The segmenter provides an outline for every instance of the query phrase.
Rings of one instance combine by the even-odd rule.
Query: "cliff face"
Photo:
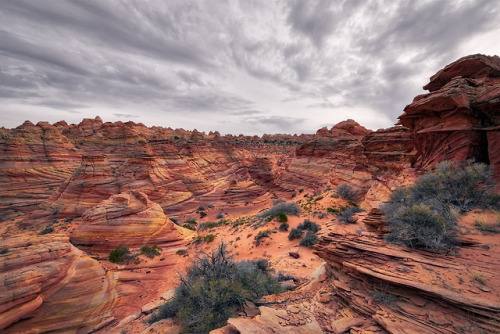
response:
[[[473,55],[462,58],[444,68],[434,75],[425,87],[430,93],[417,96],[412,103],[407,106],[400,118],[400,123],[409,128],[417,150],[415,165],[420,168],[428,168],[443,160],[460,161],[466,159],[473,159],[477,161],[489,163],[493,167],[496,181],[500,180],[499,134],[500,130],[500,58],[496,56]]]

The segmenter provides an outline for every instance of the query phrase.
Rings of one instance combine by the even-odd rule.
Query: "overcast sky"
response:
[[[130,120],[150,125],[239,134],[286,133],[314,133],[318,128],[351,118],[371,129],[393,126],[404,107],[422,91],[430,76],[445,65],[463,56],[476,53],[500,54],[500,13],[498,0],[406,0],[285,1],[257,0],[224,1],[102,0],[1,0],[0,8],[0,126],[16,127],[25,120],[77,123],[84,118],[99,116],[105,121]]]

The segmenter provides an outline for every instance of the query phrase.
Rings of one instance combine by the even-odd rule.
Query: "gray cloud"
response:
[[[83,117],[138,118],[146,124],[222,131],[226,133],[253,131],[257,133],[313,131],[326,123],[333,124],[345,118],[368,120],[379,117],[366,127],[391,126],[404,107],[417,95],[430,76],[443,66],[467,54],[482,52],[499,53],[495,32],[500,33],[500,12],[495,0],[467,0],[452,2],[438,0],[420,1],[300,0],[290,1],[270,0],[205,2],[185,0],[138,2],[127,0],[70,0],[48,1],[4,0],[0,5],[0,126],[16,127],[29,116],[35,123],[42,114],[51,122],[64,118],[69,122],[79,122]]]

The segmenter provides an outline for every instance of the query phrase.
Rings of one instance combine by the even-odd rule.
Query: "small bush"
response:
[[[495,223],[486,221],[481,219],[476,219],[474,225],[475,223],[476,228],[484,234],[496,234],[500,233],[500,222]]]
[[[276,215],[276,218],[278,222],[287,222],[288,220],[288,218],[286,214],[282,212],[278,212]]]
[[[346,208],[342,211],[337,214],[337,217],[338,221],[345,224],[349,223],[351,219],[354,215],[355,214],[363,211],[362,209],[357,206],[352,206],[354,207],[348,207]]]
[[[299,246],[304,246],[310,248],[311,248],[316,244],[317,244],[319,240],[318,236],[314,233],[310,231],[308,231],[305,236],[299,243]]]
[[[199,211],[203,211],[206,209],[201,205],[196,209]]]
[[[289,240],[298,239],[302,237],[303,232],[302,230],[297,228],[293,228],[289,233],[288,238]]]
[[[1,249],[0,250],[0,254],[6,254],[10,251],[9,250],[8,248],[3,248]]]
[[[128,248],[126,247],[120,247],[110,252],[109,257],[109,261],[115,263],[121,263],[129,259],[129,255],[130,253]]]
[[[301,230],[306,230],[316,233],[320,230],[320,228],[318,224],[307,219],[296,227]]]
[[[209,254],[204,254],[193,261],[185,275],[181,276],[179,285],[176,289],[173,299],[163,305],[159,309],[148,321],[153,323],[167,317],[176,317],[186,328],[186,332],[193,333],[207,333],[216,328],[222,327],[230,316],[238,309],[242,307],[246,301],[256,301],[262,296],[283,291],[275,278],[270,275],[269,265],[266,260],[233,262],[231,253],[226,249],[226,245],[222,243]]]
[[[209,243],[214,241],[215,237],[215,235],[211,234],[207,234],[209,235],[202,236],[198,236],[198,237],[195,241],[195,243],[199,243],[204,242]]]
[[[436,168],[419,177],[412,187],[397,189],[391,196],[389,201],[381,207],[387,219],[389,232],[386,237],[386,241],[400,244],[404,244],[412,248],[421,248],[433,250],[448,249],[452,247],[457,243],[456,236],[457,231],[458,211],[467,211],[474,208],[495,208],[499,206],[498,195],[491,191],[493,184],[488,168],[485,164],[468,162],[460,163],[443,162],[438,164]]]
[[[269,229],[266,230],[260,231],[259,231],[257,235],[255,237],[255,243],[258,247],[260,244],[262,239],[268,237],[273,232]]]
[[[291,275],[280,271],[278,274],[277,278],[278,282],[286,281],[291,280],[295,281],[293,282],[298,282],[299,280]]]
[[[340,184],[336,189],[336,193],[341,197],[344,199],[348,200],[355,201],[359,199],[359,191],[350,185],[348,184]]]
[[[372,296],[374,299],[380,303],[387,304],[391,304],[395,302],[400,300],[400,298],[394,294],[379,290],[375,290],[374,292],[373,290]]]
[[[284,223],[281,223],[278,229],[281,231],[288,231],[289,227],[289,224],[286,222],[282,222]]]
[[[217,219],[221,219],[224,218],[224,214],[221,212],[219,212],[216,216]]]
[[[153,247],[145,246],[141,247],[140,252],[140,254],[146,255],[148,257],[152,259],[153,258],[158,255],[160,255],[161,248],[159,246],[155,245],[151,246]]]
[[[54,231],[54,230],[52,226],[49,225],[47,226],[37,234],[42,235],[43,235],[51,233],[55,232]]]
[[[297,215],[300,213],[300,209],[297,205],[296,203],[286,203],[280,202],[269,209],[257,215],[258,218],[263,218],[274,217],[280,212],[286,215]]]
[[[205,212],[200,212],[200,218],[203,218],[207,216],[207,213]]]

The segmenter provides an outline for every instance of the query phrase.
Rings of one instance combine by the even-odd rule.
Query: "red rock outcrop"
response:
[[[35,333],[52,331],[59,332],[74,332],[88,330],[110,316],[110,311],[118,303],[120,295],[116,289],[116,279],[114,275],[105,271],[101,265],[70,244],[67,237],[59,235],[49,236],[22,236],[4,237],[1,241],[2,247],[7,250],[0,254],[0,330],[4,333]]]
[[[417,150],[415,166],[421,168],[428,168],[443,160],[461,161],[465,159],[473,159],[477,161],[489,163],[493,168],[496,180],[500,182],[500,158],[499,153],[500,111],[500,58],[496,56],[472,55],[460,59],[444,68],[431,78],[431,82],[423,88],[429,89],[430,93],[417,96],[412,103],[407,106],[400,117],[400,123],[409,128]]]
[[[393,245],[387,245],[378,234],[359,230],[357,225],[358,232],[353,229],[341,232],[345,227],[337,229],[322,238],[315,252],[329,264],[332,277],[332,291],[338,303],[354,311],[357,316],[372,320],[390,333],[419,333],[496,332],[500,330],[500,297],[499,292],[487,286],[499,286],[495,273],[500,269],[500,263],[497,256],[485,254],[481,248],[471,247],[461,249],[462,254],[446,255],[406,249]]]
[[[166,217],[160,205],[152,201],[142,192],[134,191],[115,195],[83,213],[82,221],[72,234],[70,239],[72,243],[80,247],[88,248],[94,251],[106,251],[121,247],[138,248],[142,246],[151,246],[155,245],[162,246],[179,246],[183,244],[183,239],[172,222]]]
[[[77,166],[81,156],[70,140],[61,134],[58,128],[45,122],[40,122],[36,125],[27,121],[20,126],[12,130],[0,128],[0,212],[5,212],[9,210],[19,210],[23,212],[29,211],[48,198],[64,179],[66,179]]]

